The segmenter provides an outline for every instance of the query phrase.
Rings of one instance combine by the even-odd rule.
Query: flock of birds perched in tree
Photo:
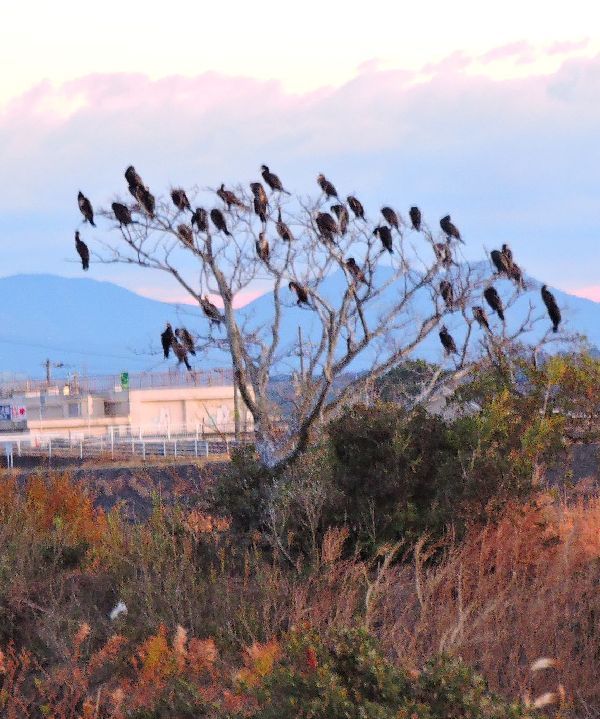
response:
[[[340,198],[334,184],[320,173],[317,182],[326,200],[335,201],[330,207],[332,213],[320,211],[313,218],[320,237],[326,242],[336,243],[336,236],[345,236],[350,220],[350,211],[357,220],[367,223],[364,207],[357,197],[349,195],[344,203]],[[226,236],[231,236],[225,215],[216,207],[207,212],[202,206],[193,209],[184,189],[175,187],[170,193],[172,203],[179,212],[190,212],[190,224],[180,223],[176,229],[179,239],[186,245],[194,247],[194,225],[198,233],[209,233],[209,218],[216,230]],[[216,192],[228,211],[233,207],[246,211],[252,209],[264,226],[256,241],[256,253],[262,262],[269,263],[270,248],[266,233],[269,199],[262,182],[251,182],[250,187],[252,194],[252,208],[248,208],[244,202],[222,184]],[[116,200],[111,206],[114,217],[122,229],[135,223],[132,211],[144,212],[151,219],[155,218],[156,199],[132,165],[124,172],[130,193],[138,204],[132,208]],[[173,330],[169,322],[160,337],[166,360],[171,352],[191,371],[188,354],[196,355],[194,339],[185,327]],[[449,214],[440,219],[439,225],[445,237],[445,242],[432,242],[437,263],[448,270],[454,263],[451,242],[465,243]],[[505,277],[514,282],[518,289],[526,289],[523,274],[506,243],[500,250],[493,249],[490,256],[498,277]],[[400,234],[401,221],[393,207],[381,207],[381,214],[385,222],[375,227],[372,234],[380,239],[383,250],[394,254],[393,230]],[[553,331],[557,333],[561,320],[561,313],[554,296],[544,284],[540,293],[551,321]],[[501,298],[494,286],[489,284],[482,293],[486,303],[501,321],[505,322],[505,309]],[[260,172],[265,183],[273,193],[291,194],[283,185],[279,177],[263,164]],[[206,297],[200,297],[200,306],[211,325],[219,326],[224,320],[218,308]],[[292,279],[287,286],[295,296],[297,305],[311,307],[309,289]],[[366,274],[353,257],[348,257],[343,263],[355,283],[368,284]],[[449,279],[442,279],[439,284],[439,293],[449,311],[455,309],[454,289]],[[95,228],[93,207],[89,199],[80,191],[78,195],[78,205],[85,221]],[[438,336],[447,355],[459,353],[456,344],[446,326],[442,325]],[[294,242],[294,237],[289,227],[284,221],[279,206],[275,228],[278,235],[284,242]],[[90,257],[89,249],[76,230],[75,235],[76,250],[81,260],[83,270],[88,270]],[[489,335],[493,334],[484,307],[478,304],[472,310],[474,319]],[[412,231],[421,232],[423,228],[422,212],[414,205],[408,212]]]

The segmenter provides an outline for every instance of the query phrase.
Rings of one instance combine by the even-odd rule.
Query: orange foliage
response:
[[[245,649],[244,656],[244,661],[245,667],[238,672],[237,679],[244,684],[250,687],[256,686],[262,678],[271,672],[276,661],[278,661],[281,655],[281,647],[277,641],[273,640],[265,644],[255,643],[251,646]]]

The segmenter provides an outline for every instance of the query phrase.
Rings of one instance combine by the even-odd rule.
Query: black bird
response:
[[[473,309],[473,314],[474,318],[482,328],[484,328],[487,332],[491,333],[491,331],[488,319],[484,309],[480,306],[474,306]]]
[[[125,171],[124,175],[126,179],[130,189],[138,187],[144,187],[144,184],[141,178],[132,165],[130,165]]]
[[[171,191],[171,197],[174,204],[178,210],[182,211],[186,209],[190,210],[192,212],[189,200],[184,190],[180,188],[176,188]]]
[[[335,214],[338,220],[339,228],[341,234],[345,236],[349,220],[349,214],[347,208],[342,204],[335,204],[331,206],[331,209]]]
[[[384,218],[389,225],[399,231],[399,222],[397,214],[391,207],[385,207],[381,208],[381,213]]]
[[[254,182],[249,184],[254,196],[254,210],[264,224],[266,222],[266,218],[268,207],[268,199],[264,188],[260,182]]]
[[[347,268],[357,282],[361,282],[367,285],[367,281],[364,273],[359,267],[353,257],[350,257],[345,263],[346,268]]]
[[[445,325],[443,325],[439,333],[440,340],[444,348],[446,355],[454,354],[458,353],[457,347],[453,338],[449,333]]]
[[[510,272],[510,266],[507,258],[505,254],[498,250],[492,250],[490,254],[491,259],[499,275],[504,274],[509,276]]]
[[[180,239],[187,245],[193,247],[194,241],[193,230],[189,225],[185,224],[180,224],[177,228],[177,233]]]
[[[126,225],[132,224],[133,220],[132,219],[131,213],[128,207],[121,203],[113,202],[112,205],[112,209],[115,217],[121,226]]]
[[[501,298],[496,290],[492,285],[484,290],[484,296],[491,309],[496,312],[501,321],[504,321],[505,317]]]
[[[192,368],[189,362],[187,355],[187,350],[174,336],[172,343],[172,348],[174,353],[178,360],[178,365],[184,363],[188,371],[192,372]]]
[[[278,219],[276,224],[276,228],[279,235],[284,241],[292,242],[294,238],[287,224],[283,222],[281,212],[281,208],[278,211]]]
[[[393,253],[393,249],[392,236],[390,228],[386,226],[380,225],[373,231],[373,235],[378,235],[382,242],[383,246],[389,253]]]
[[[145,210],[150,217],[154,219],[155,203],[155,199],[151,192],[147,188],[142,186],[138,186],[135,193],[136,194],[132,193],[139,203]],[[131,192],[131,185],[130,190]]]
[[[84,221],[88,222],[95,227],[93,216],[94,215],[92,206],[90,200],[79,190],[78,197],[78,205],[81,212],[84,217]]]
[[[546,285],[543,285],[541,289],[541,295],[553,325],[553,332],[557,332],[562,319],[560,310],[553,294],[548,290]]]
[[[81,260],[82,264],[82,269],[86,272],[89,268],[89,256],[90,258],[89,250],[85,242],[80,239],[80,235],[79,231],[75,231],[75,236],[76,250]]]
[[[295,293],[297,297],[297,306],[304,304],[310,307],[307,289],[294,281],[290,281],[288,287]]]
[[[278,176],[270,171],[268,166],[262,164],[261,169],[261,173],[264,180],[267,185],[274,191],[282,192],[289,195],[291,193],[284,189],[282,184]]]
[[[328,180],[327,180],[323,174],[319,174],[317,177],[317,181],[323,192],[325,193],[326,197],[338,197],[337,191],[332,183]]]
[[[253,199],[253,205],[255,214],[257,215],[263,224],[265,224],[267,220],[267,203],[262,201],[257,195]]]
[[[218,309],[207,297],[203,297],[205,298],[200,298],[200,304],[203,311],[207,318],[209,319],[210,325],[217,324],[215,325],[219,326],[223,320],[223,318]]]
[[[227,206],[227,209],[230,210],[232,205],[242,208],[245,208],[245,206],[241,200],[239,200],[233,192],[225,189],[224,183],[222,183],[220,187],[217,191],[217,195],[222,199]]]
[[[421,230],[422,215],[420,209],[416,206],[410,207],[409,214],[413,229],[417,231]]]
[[[506,243],[502,245],[501,255],[505,258],[507,267],[507,273],[510,279],[514,281],[518,287],[524,289],[525,285],[522,269],[514,261],[512,251]]]
[[[454,302],[453,289],[452,285],[448,280],[443,280],[440,282],[439,289],[440,293],[448,309],[452,310],[454,306]]]
[[[199,232],[208,232],[208,217],[205,208],[197,207],[192,216],[191,221],[192,226],[195,224]]]
[[[225,218],[220,210],[215,208],[211,210],[210,215],[211,219],[217,230],[222,231],[226,236],[231,236],[226,224]]]
[[[458,229],[451,221],[450,215],[447,215],[440,219],[440,226],[443,232],[449,237],[454,238],[463,243],[460,233]]]
[[[164,354],[164,358],[168,360],[170,350],[172,346],[174,338],[174,334],[170,323],[166,323],[166,328],[161,334],[161,342]]]
[[[268,241],[264,232],[261,232],[258,239],[255,244],[256,248],[257,254],[262,261],[268,263],[270,250]]]
[[[339,234],[339,229],[333,217],[328,213],[318,213],[315,219],[316,224],[319,231],[323,238],[334,242],[334,235]]]
[[[362,203],[354,196],[348,196],[347,201],[350,208],[354,214],[356,218],[364,220],[365,218],[364,213],[364,209]]]
[[[187,352],[195,356],[196,354],[195,347],[195,343],[193,338],[189,331],[184,327],[175,329],[175,335],[181,343]]]
[[[512,251],[506,243],[502,245],[501,251],[507,260],[509,264],[513,262],[513,256]]]
[[[453,264],[452,254],[450,246],[446,243],[435,243],[433,247],[436,257],[437,262],[441,263],[445,268],[449,268]]]

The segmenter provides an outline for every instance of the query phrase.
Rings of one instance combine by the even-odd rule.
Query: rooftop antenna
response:
[[[62,368],[65,366],[63,362],[54,362],[48,357],[43,364],[45,368],[46,374],[46,382],[48,386],[51,384],[51,370],[54,368]]]

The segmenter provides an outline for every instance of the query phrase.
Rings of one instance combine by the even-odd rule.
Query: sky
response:
[[[368,4],[306,1],[287,6],[280,2],[179,3],[172,5],[107,0],[100,5],[65,0],[54,3],[0,1],[4,15],[0,31],[0,62],[5,69],[0,87],[0,276],[37,271],[77,277],[72,236],[80,221],[75,198],[80,188],[98,205],[123,192],[122,170],[132,162],[156,193],[175,183],[209,185],[256,179],[261,163],[269,164],[296,192],[316,191],[315,174],[325,172],[345,194],[356,191],[368,207],[392,204],[403,212],[412,204],[420,205],[431,224],[450,211],[474,256],[509,241],[520,264],[531,274],[553,286],[600,300],[600,139],[600,13],[589,0],[558,4],[528,0],[393,3],[372,0]],[[185,298],[165,277],[127,267],[94,265],[89,274],[159,299],[181,301]],[[84,237],[91,245],[103,235],[85,228]]]

